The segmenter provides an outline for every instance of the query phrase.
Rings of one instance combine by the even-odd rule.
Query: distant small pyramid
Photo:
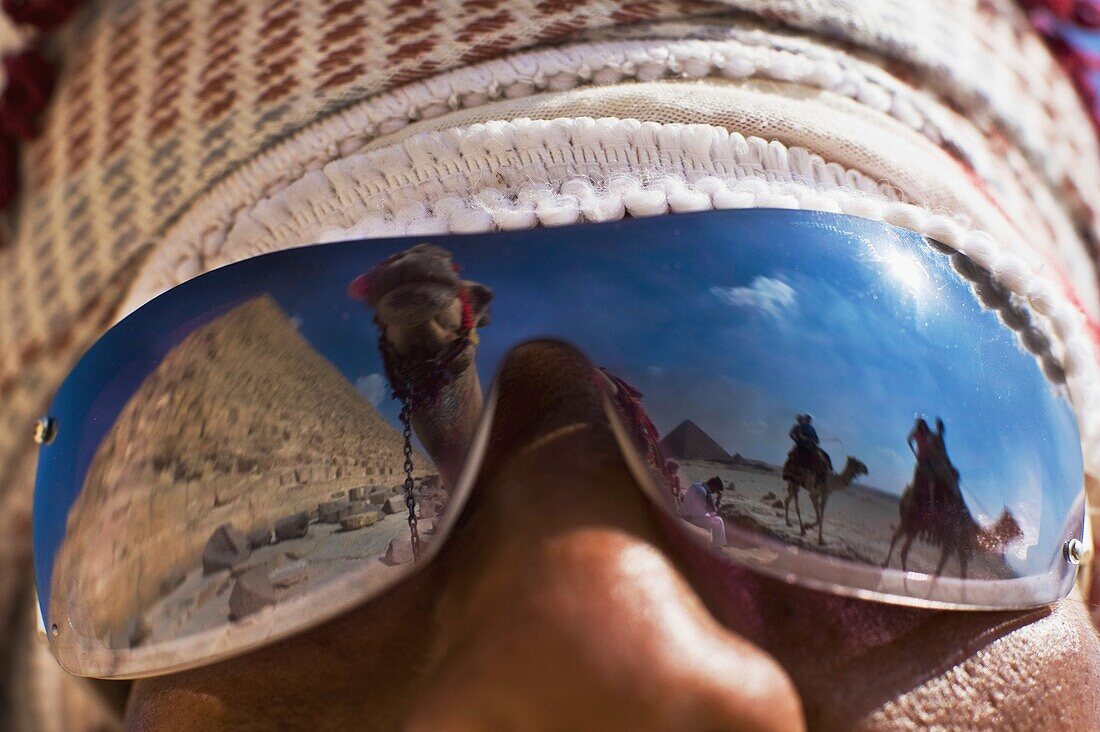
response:
[[[712,438],[701,428],[690,420],[684,420],[661,440],[660,447],[665,457],[670,458],[721,461],[728,461],[732,460],[731,456]]]

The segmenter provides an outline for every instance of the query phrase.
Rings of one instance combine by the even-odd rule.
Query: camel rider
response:
[[[907,437],[907,443],[917,459],[917,465],[914,476],[914,485],[918,496],[926,493],[928,505],[935,507],[938,489],[945,491],[940,497],[947,497],[957,483],[958,473],[947,458],[945,446],[942,437],[944,428],[942,420],[937,419],[937,431],[933,432],[923,417],[918,415],[913,428]],[[923,482],[926,491],[920,490]]]
[[[800,414],[796,416],[796,423],[791,429],[789,433],[790,438],[795,442],[797,447],[802,447],[806,449],[816,449],[819,445],[820,441],[815,429],[812,425],[812,416],[808,414]]]
[[[799,453],[809,462],[815,458],[823,463],[827,470],[832,471],[831,457],[820,447],[820,439],[812,423],[812,416],[807,413],[796,415],[796,422],[789,432],[789,437],[796,443],[791,453]]]
[[[952,492],[955,496],[959,496],[958,485],[960,475],[948,456],[944,439],[945,426],[941,418],[937,417],[936,422],[936,430],[934,434],[936,449],[934,453],[933,470],[936,476],[948,490]]]
[[[930,508],[935,505],[935,492],[929,463],[930,455],[933,449],[932,442],[932,432],[924,418],[918,415],[912,428],[905,441],[916,458],[917,462],[913,478],[913,484],[914,494],[919,500],[923,498]]]

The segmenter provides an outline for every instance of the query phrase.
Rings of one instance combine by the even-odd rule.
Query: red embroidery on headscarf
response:
[[[47,104],[54,85],[54,73],[50,64],[34,49],[25,49],[19,53],[3,56],[3,66],[8,81],[0,97],[0,132],[26,140],[33,139],[38,133],[34,120]]]
[[[18,52],[5,55],[2,61],[7,82],[0,96],[0,209],[6,208],[15,195],[19,185],[18,152],[15,139],[31,140],[38,135],[37,117],[47,105],[54,86],[54,72],[50,63],[34,48],[28,47]],[[0,0],[0,7],[16,24],[34,27],[40,34],[55,28],[70,18],[81,4],[81,0]]]
[[[1045,37],[1054,55],[1073,80],[1077,89],[1085,104],[1096,129],[1100,132],[1100,0],[1021,0],[1021,4],[1028,10],[1028,17],[1033,27]]]
[[[0,136],[0,208],[5,208],[14,197],[17,190],[19,181],[17,157],[17,147],[13,138]]]
[[[461,330],[468,333],[472,331],[474,326],[472,308],[469,299],[469,295],[466,287],[460,284],[458,291],[458,296],[461,306]],[[452,269],[457,276],[462,271],[457,263],[452,263]]]
[[[679,495],[679,480],[672,471],[660,447],[660,434],[648,415],[643,405],[643,394],[635,387],[603,367],[598,369],[616,386],[616,392],[613,398],[616,405],[633,434],[638,451],[659,477],[664,479],[674,494]]]
[[[30,25],[42,31],[49,31],[66,21],[76,10],[83,0],[2,0],[0,7],[18,24]]]

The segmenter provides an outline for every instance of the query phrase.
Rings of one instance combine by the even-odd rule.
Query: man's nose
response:
[[[576,351],[559,343],[539,342],[521,347],[508,358],[499,378],[499,400],[488,453],[466,522],[439,560],[448,562],[438,669],[409,728],[418,730],[547,729],[659,729],[666,730],[801,729],[801,706],[790,679],[773,659],[715,621],[677,565],[644,498],[621,457],[603,410],[597,375]]]

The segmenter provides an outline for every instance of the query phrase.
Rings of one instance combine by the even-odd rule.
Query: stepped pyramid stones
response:
[[[230,524],[225,524],[216,529],[207,542],[202,555],[203,574],[210,574],[225,569],[229,569],[246,560],[250,556],[251,550],[250,542],[245,535]]]
[[[72,624],[78,634],[103,638],[118,637],[130,620],[159,598],[163,580],[174,570],[188,571],[201,565],[204,547],[215,530],[227,523],[246,533],[302,511],[310,511],[335,493],[374,479],[393,480],[403,473],[402,437],[328,360],[312,347],[272,298],[263,296],[241,304],[190,332],[167,353],[131,396],[94,454],[80,493],[69,511],[66,536],[56,556],[54,578],[70,578],[73,584],[52,586],[49,617]],[[414,475],[435,473],[423,456],[414,452]]]
[[[345,531],[351,531],[356,530],[374,525],[380,519],[380,513],[376,511],[366,511],[353,514],[344,518],[340,521],[341,529]]]
[[[664,437],[659,444],[663,455],[667,458],[690,460],[707,460],[724,462],[731,460],[731,456],[712,438],[696,424],[690,420],[684,420]]]
[[[309,573],[309,567],[305,562],[298,560],[290,563],[279,568],[270,574],[274,586],[278,589],[285,589],[298,584],[308,579]]]
[[[272,529],[268,526],[263,526],[249,532],[248,537],[249,546],[253,549],[270,544],[272,539]]]
[[[168,573],[161,582],[160,595],[168,595],[181,585],[186,580],[186,575],[182,570],[176,569]]]
[[[304,511],[278,520],[275,525],[275,541],[278,542],[290,539],[304,537],[308,532],[310,519],[310,515]]]
[[[414,557],[411,540],[408,535],[402,535],[393,539],[388,545],[382,560],[385,564],[392,566],[409,563],[413,561]]]
[[[338,523],[344,518],[351,514],[351,504],[345,500],[336,500],[319,503],[317,510],[320,523]]]
[[[418,512],[419,518],[426,519],[435,518],[438,512],[438,508],[434,500],[430,500],[422,499],[417,501]]]
[[[249,569],[236,577],[235,583],[229,597],[229,620],[236,620],[259,611],[264,607],[275,604],[275,589],[266,567],[261,565]]]

